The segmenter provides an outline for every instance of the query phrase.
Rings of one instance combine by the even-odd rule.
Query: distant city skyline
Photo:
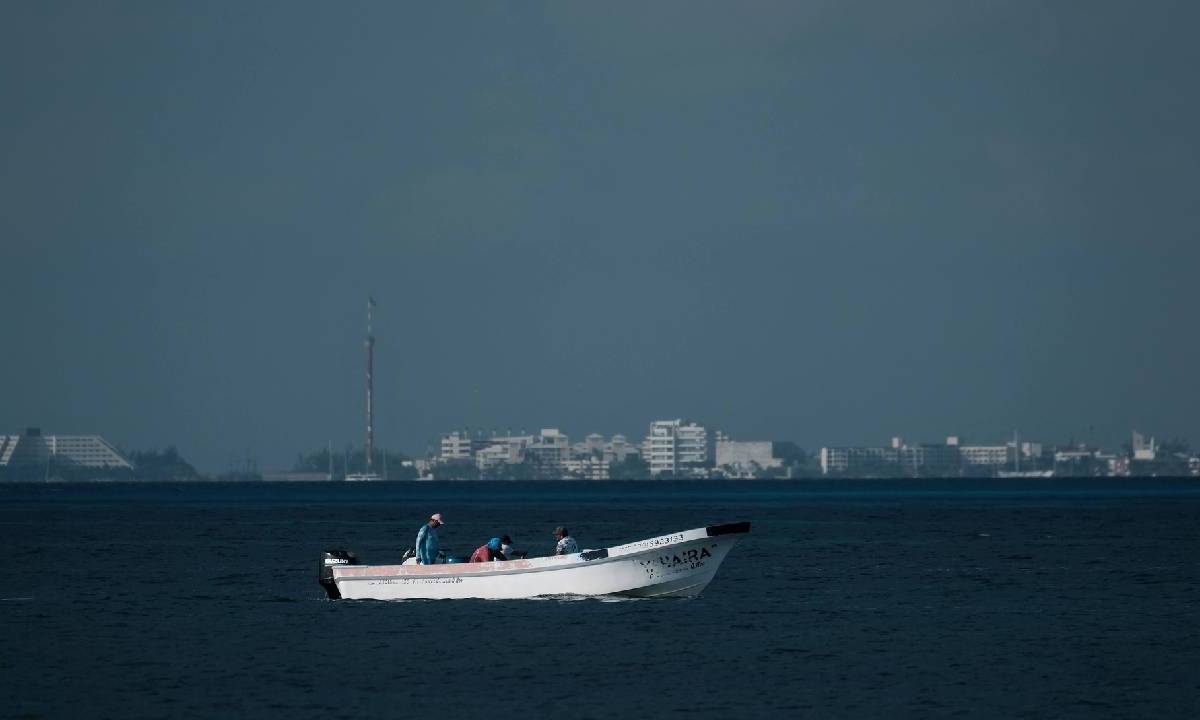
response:
[[[374,445],[420,455],[445,428],[514,425],[640,434],[648,418],[695,417],[739,437],[789,439],[808,447],[875,444],[898,433],[914,439],[1024,435],[1120,446],[1131,428],[1200,442],[1200,339],[1193,330],[1200,301],[1200,223],[1194,195],[1200,184],[1200,96],[1194,91],[1200,6],[1193,3],[850,3],[583,5],[368,5],[351,9],[304,1],[279,6],[190,3],[18,3],[7,9],[0,35],[7,112],[0,114],[0,304],[7,309],[0,342],[0,431],[100,435],[126,448],[177,447],[201,469],[218,472],[251,449],[262,467],[285,467],[298,450],[363,443],[363,302],[374,292]]]
[[[993,446],[1011,443],[1014,434],[1022,439],[1057,448],[1086,448],[1105,451],[1116,451],[1146,436],[1135,428],[1128,428],[1123,437],[1109,442],[1097,440],[1094,426],[1087,434],[1058,438],[1025,435],[1019,429],[988,435],[971,435],[955,432],[944,433],[935,437],[924,437],[902,432],[895,432],[864,440],[813,442],[769,432],[752,438],[742,433],[732,433],[723,425],[701,421],[713,436],[740,441],[792,443],[810,453],[815,453],[824,447],[869,447],[875,444],[900,443],[915,446],[947,442]],[[438,457],[448,434],[461,435],[466,440],[485,440],[510,436],[534,436],[549,429],[571,438],[598,436],[627,438],[631,445],[641,445],[643,439],[648,439],[647,430],[605,433],[596,428],[585,431],[574,430],[561,423],[536,423],[530,427],[512,424],[488,427],[473,427],[466,424],[429,435],[421,448],[398,447],[381,443],[375,444],[372,456],[377,452],[397,453],[416,458]],[[291,466],[297,454],[313,448],[294,447],[276,459],[261,460],[262,454],[251,438],[244,438],[242,446],[226,451],[223,462],[211,467],[200,465],[202,472],[212,474],[240,469],[246,464],[261,465],[267,470],[281,471]],[[321,447],[327,445],[339,453],[349,448],[361,452],[364,427],[360,426],[357,432],[340,441],[331,439],[316,446]],[[114,444],[128,450],[159,450],[169,447],[182,448],[183,454],[190,457],[186,442],[168,441],[160,445],[141,446],[118,441]],[[1191,437],[1169,431],[1149,433],[1150,442],[1181,440],[1191,445]],[[42,434],[43,428],[31,425],[10,431],[10,446],[20,435],[28,432]],[[82,433],[45,432],[51,436],[98,436],[94,428]],[[650,422],[651,433],[656,426],[670,421],[656,420]],[[372,468],[364,467],[361,471],[372,472]],[[694,423],[694,419],[681,420]]]
[[[949,436],[939,442],[909,442],[896,435],[885,445],[864,446],[836,445],[806,450],[789,441],[735,438],[688,419],[653,420],[641,441],[619,434],[590,433],[576,441],[558,428],[543,428],[534,433],[494,433],[453,431],[442,434],[438,448],[419,458],[374,449],[369,440],[362,450],[349,446],[335,451],[332,444],[317,452],[300,452],[290,468],[259,468],[253,453],[219,473],[198,472],[177,449],[128,450],[112,445],[104,437],[45,434],[38,428],[28,428],[21,435],[0,435],[0,481],[180,480],[275,481],[352,480],[589,480],[669,478],[785,479],[792,478],[999,477],[1200,476],[1200,453],[1181,437],[1162,441],[1135,431],[1121,449],[1075,443],[1064,444],[1019,437],[996,444]]]
[[[557,428],[501,433],[451,431],[442,435],[438,450],[406,464],[414,474],[406,479],[471,480],[569,479],[586,480],[659,478],[730,479],[951,477],[1014,478],[1160,476],[1200,476],[1200,453],[1181,437],[1161,442],[1134,430],[1120,449],[1073,442],[1061,443],[1014,435],[998,443],[952,435],[935,442],[910,442],[896,435],[883,445],[834,445],[806,450],[793,442],[758,438],[734,438],[690,419],[653,420],[641,441],[619,433],[609,437],[591,432],[581,440]],[[326,460],[310,455],[295,468],[306,476]]]

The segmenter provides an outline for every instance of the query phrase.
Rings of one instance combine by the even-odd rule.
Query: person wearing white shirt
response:
[[[567,528],[559,525],[554,531],[554,535],[557,539],[555,554],[559,555],[574,554],[579,552],[579,548],[575,539],[571,537]]]

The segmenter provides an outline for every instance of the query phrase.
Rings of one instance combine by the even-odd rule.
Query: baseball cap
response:
[[[441,524],[445,524],[445,521],[440,513],[434,513],[429,519],[434,520]]]

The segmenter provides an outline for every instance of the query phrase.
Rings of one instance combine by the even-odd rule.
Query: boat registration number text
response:
[[[454,577],[435,577],[431,578],[419,577],[405,577],[403,578],[388,578],[370,582],[369,585],[413,585],[418,584],[422,585],[433,584],[456,584],[464,582],[462,578]]]

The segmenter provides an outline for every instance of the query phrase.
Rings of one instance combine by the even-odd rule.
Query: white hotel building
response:
[[[643,456],[653,476],[667,472],[674,474],[688,468],[703,466],[708,460],[707,432],[704,427],[692,422],[677,419],[666,421],[655,421],[650,426],[649,433],[643,444]]]
[[[51,462],[89,468],[132,469],[131,463],[113,446],[101,437],[94,435],[42,435],[39,428],[29,428],[24,435],[0,435],[0,467],[20,467],[41,466]]]
[[[456,432],[443,435],[440,446],[440,458],[444,461],[464,461],[472,459],[472,445],[469,435],[465,432]]]

